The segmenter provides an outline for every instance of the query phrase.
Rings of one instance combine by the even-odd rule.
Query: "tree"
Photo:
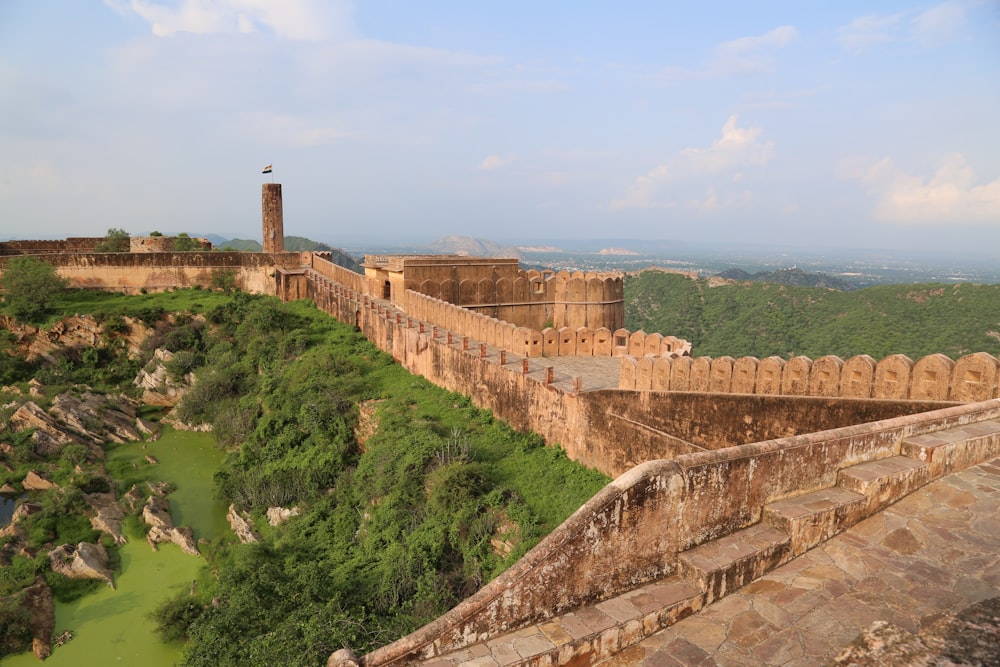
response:
[[[9,312],[19,319],[31,322],[36,321],[44,315],[59,292],[66,287],[66,281],[57,274],[53,266],[34,257],[26,256],[11,259],[0,278]]]
[[[129,252],[130,248],[130,235],[125,230],[117,228],[110,228],[107,232],[104,241],[95,248],[95,252]]]
[[[201,250],[201,245],[198,239],[192,238],[186,233],[182,232],[175,237],[173,243],[175,251],[180,252],[194,251]]]

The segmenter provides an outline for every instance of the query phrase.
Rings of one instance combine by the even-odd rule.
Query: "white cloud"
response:
[[[923,46],[932,46],[951,40],[966,23],[966,8],[964,3],[952,1],[933,7],[914,18],[913,31],[914,39]]]
[[[722,136],[707,148],[694,148],[684,149],[680,154],[687,168],[716,174],[730,168],[745,165],[764,166],[773,154],[773,142],[763,143],[757,140],[762,132],[761,128],[737,128],[737,115],[731,115],[722,129]]]
[[[794,26],[780,26],[761,35],[743,37],[717,45],[712,60],[700,69],[691,69],[679,67],[670,67],[663,71],[659,78],[667,80],[690,79],[710,79],[746,75],[766,74],[773,71],[773,60],[770,53],[786,46],[795,40],[799,34]]]
[[[838,41],[842,48],[852,53],[860,53],[874,46],[892,41],[897,38],[898,27],[904,16],[903,12],[885,16],[867,15],[856,19],[849,24],[838,29]]]
[[[495,155],[491,155],[482,160],[478,167],[478,170],[483,171],[488,171],[497,169],[507,164],[507,161],[499,156]]]
[[[888,156],[860,169],[858,164],[844,166],[843,175],[862,181],[876,200],[874,214],[878,219],[905,224],[937,224],[944,223],[1000,225],[1000,177],[988,182],[981,182],[960,153],[946,157],[933,175],[926,178],[908,173],[898,167]]]
[[[318,40],[350,32],[353,4],[342,0],[282,0],[278,2],[271,0],[182,0],[165,3],[154,0],[105,0],[106,4],[125,14],[133,13],[149,23],[154,35],[164,37],[183,32],[198,34],[210,34],[234,32],[247,33],[265,30],[286,38],[298,40]]]
[[[719,194],[716,190],[724,188],[731,183],[739,183],[744,180],[746,167],[761,167],[767,164],[773,155],[774,143],[760,141],[761,128],[742,128],[737,126],[737,115],[732,115],[724,125],[721,136],[708,147],[689,148],[682,150],[673,158],[637,178],[622,197],[611,202],[611,208],[652,208],[677,206],[676,198],[666,191],[673,182],[682,179],[687,183],[709,183],[705,199],[700,202],[684,204],[692,208],[709,209],[727,205],[735,200]]]
[[[954,38],[967,21],[966,13],[968,7],[976,0],[950,0],[918,14],[911,12],[903,12],[887,15],[865,15],[838,29],[838,41],[842,48],[851,53],[857,55],[879,45],[895,42],[908,43],[915,43],[923,47],[937,46]]]

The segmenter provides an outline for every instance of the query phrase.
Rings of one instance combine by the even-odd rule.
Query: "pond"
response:
[[[156,634],[149,614],[165,599],[190,588],[205,559],[185,554],[174,544],[162,544],[155,553],[141,536],[130,535],[128,544],[120,549],[121,569],[115,576],[116,589],[105,588],[70,603],[57,603],[55,636],[69,629],[74,638],[62,646],[53,648],[52,656],[43,663],[47,667],[105,667],[109,665],[142,665],[146,667],[170,667],[181,662],[181,644],[164,644]],[[134,443],[116,448],[108,454],[109,464],[118,460],[140,467],[149,465],[151,478],[173,483],[177,490],[169,496],[174,524],[192,526],[196,539],[213,540],[229,530],[225,517],[226,507],[213,498],[212,478],[224,458],[211,434],[166,430],[157,442]],[[38,667],[41,663],[30,653],[3,658],[4,667]],[[152,466],[145,461],[146,454],[155,457],[159,462]]]

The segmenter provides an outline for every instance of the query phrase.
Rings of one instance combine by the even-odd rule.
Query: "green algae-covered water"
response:
[[[116,590],[105,588],[69,603],[56,603],[55,637],[69,629],[75,637],[63,646],[53,648],[52,656],[44,662],[45,667],[105,667],[112,665],[151,667],[170,667],[181,662],[181,644],[164,644],[155,633],[149,614],[165,599],[190,588],[204,563],[204,559],[186,554],[173,544],[162,544],[155,553],[140,535],[128,535],[129,543],[120,549],[121,569],[115,575]],[[149,478],[172,482],[177,488],[169,497],[174,524],[192,526],[196,539],[214,540],[228,530],[225,516],[226,508],[213,498],[212,478],[224,457],[210,434],[178,431],[166,428],[159,441],[120,446],[108,454],[109,469],[116,463],[123,463]],[[3,658],[3,667],[38,667],[41,663],[30,653]],[[146,454],[154,457],[160,462],[151,466],[145,459]]]

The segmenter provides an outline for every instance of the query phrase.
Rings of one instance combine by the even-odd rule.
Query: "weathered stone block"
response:
[[[950,399],[955,401],[970,402],[984,401],[994,397],[997,391],[998,377],[1000,373],[1000,360],[984,352],[980,352],[963,356],[956,362],[952,372],[950,391]]]

